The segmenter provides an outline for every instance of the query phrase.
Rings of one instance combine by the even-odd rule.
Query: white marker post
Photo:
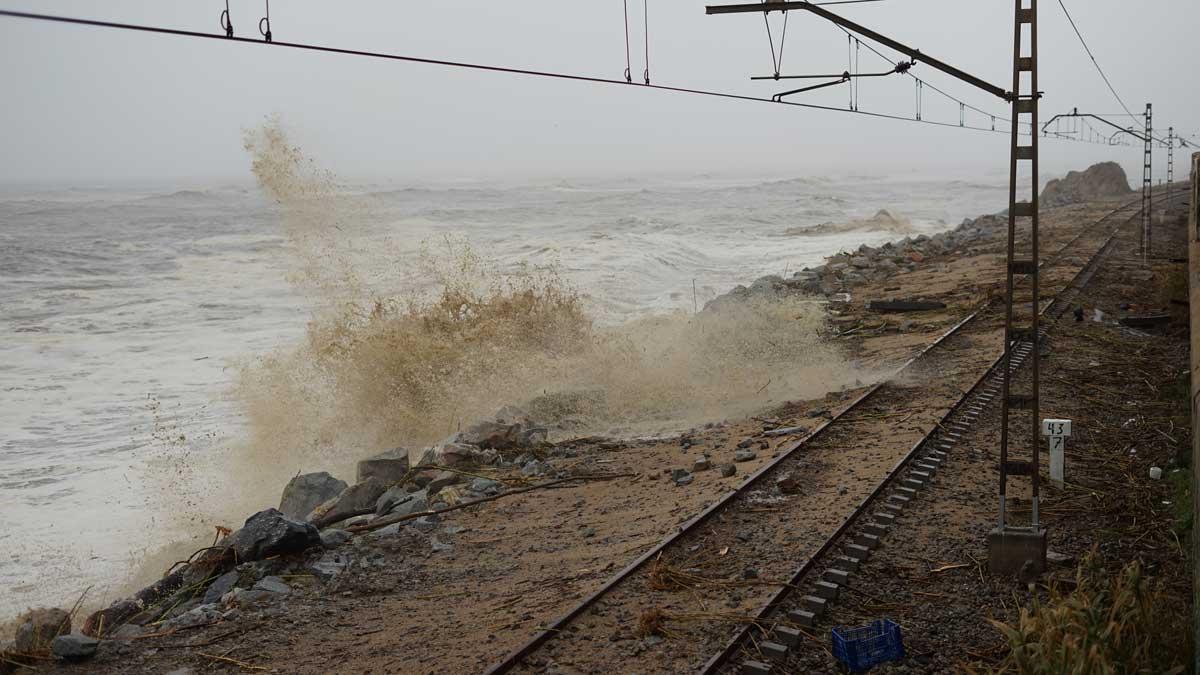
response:
[[[1042,419],[1042,435],[1048,437],[1049,451],[1049,472],[1051,481],[1060,489],[1064,487],[1065,475],[1065,452],[1066,438],[1071,436],[1071,419]]]

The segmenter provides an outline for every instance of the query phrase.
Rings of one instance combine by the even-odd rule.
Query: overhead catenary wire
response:
[[[344,55],[497,73],[599,84],[628,85],[624,80],[571,73],[512,67],[329,46],[317,44],[279,41],[267,42],[255,39],[150,25],[136,24],[8,10],[0,10],[0,17],[4,17],[189,38],[229,42],[266,47]],[[644,89],[707,97],[786,106],[807,109],[861,115],[865,117],[931,125],[948,128],[959,128],[992,133],[1008,133],[980,126],[957,124],[932,120],[915,120],[911,117],[887,113],[858,110],[851,110],[841,107],[791,101],[777,101],[767,98],[722,91],[647,83]]]

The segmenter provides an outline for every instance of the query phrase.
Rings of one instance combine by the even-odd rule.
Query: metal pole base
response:
[[[989,557],[988,572],[994,575],[1009,576],[1017,575],[1034,577],[1041,574],[1046,568],[1046,554],[1047,548],[1046,529],[1042,527],[1017,527],[1010,526],[995,528],[989,532],[988,539]]]

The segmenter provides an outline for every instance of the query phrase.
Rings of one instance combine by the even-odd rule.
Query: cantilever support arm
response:
[[[1137,133],[1130,129],[1121,127],[1115,123],[1093,114],[1071,112],[1073,113],[1059,114],[1054,116],[1047,121],[1043,126],[1041,130],[1045,133],[1050,124],[1061,118],[1089,118],[1094,119],[1117,130],[1110,139],[1114,138],[1121,133],[1127,133],[1144,142],[1146,140],[1145,136]]]
[[[959,69],[870,29],[837,15],[810,2],[802,1],[770,1],[748,4],[712,5],[705,7],[708,15],[720,14],[745,13],[780,11],[796,9],[810,12],[842,27],[904,54],[917,61],[942,71],[977,88],[1007,101],[1013,100],[1011,93],[984,80]]]

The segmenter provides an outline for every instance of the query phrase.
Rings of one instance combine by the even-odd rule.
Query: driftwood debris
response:
[[[882,313],[895,313],[927,311],[945,309],[946,305],[942,302],[934,301],[910,300],[873,300],[868,302],[867,309]]]

